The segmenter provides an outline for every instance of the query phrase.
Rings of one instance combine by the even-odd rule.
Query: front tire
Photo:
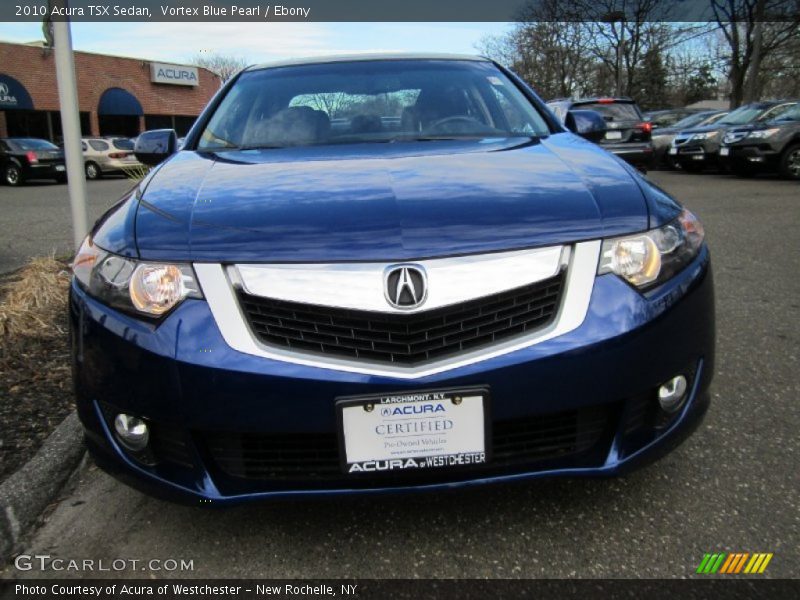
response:
[[[87,180],[94,180],[102,178],[102,173],[99,167],[96,163],[92,162],[88,162],[85,166],[85,171]]]
[[[23,181],[22,171],[18,165],[12,163],[5,166],[3,170],[3,182],[10,186],[19,186]]]
[[[790,179],[800,180],[800,144],[795,144],[786,149],[781,159],[780,166],[780,171],[783,176]]]

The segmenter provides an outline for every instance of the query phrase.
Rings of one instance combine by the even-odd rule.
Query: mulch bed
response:
[[[51,258],[32,260],[26,267],[0,277],[0,482],[8,477],[33,456],[47,437],[73,409],[73,404],[67,321],[67,292],[70,281],[67,262]]]

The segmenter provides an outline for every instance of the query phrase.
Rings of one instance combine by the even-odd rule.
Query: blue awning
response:
[[[129,92],[121,88],[109,88],[101,96],[98,106],[98,115],[127,115],[140,116],[144,114],[142,107],[138,100]]]
[[[30,95],[26,89],[21,83],[11,76],[0,73],[0,110],[33,110],[34,106]]]

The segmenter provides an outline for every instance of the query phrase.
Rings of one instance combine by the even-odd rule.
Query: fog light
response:
[[[114,426],[118,441],[127,449],[134,452],[139,452],[145,449],[149,440],[149,430],[145,421],[137,417],[121,413],[115,417]]]
[[[668,413],[674,413],[681,407],[685,399],[688,386],[686,377],[682,375],[678,375],[659,387],[658,392],[659,403],[662,409]]]

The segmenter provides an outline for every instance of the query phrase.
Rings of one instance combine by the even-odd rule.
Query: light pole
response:
[[[74,247],[77,249],[88,232],[88,220],[86,204],[87,193],[81,142],[81,135],[75,69],[69,20],[52,21],[56,72],[59,98],[63,138],[73,230]],[[66,0],[56,0],[55,4],[66,5]]]

